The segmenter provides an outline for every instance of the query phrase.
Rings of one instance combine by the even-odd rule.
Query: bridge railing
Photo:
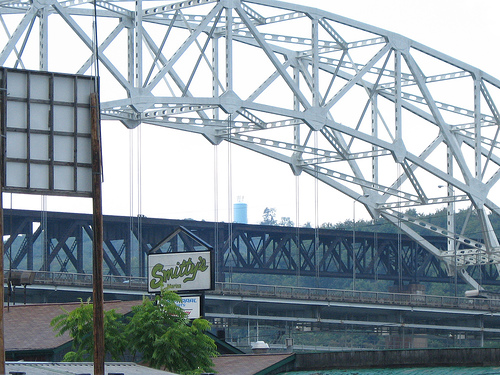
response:
[[[34,284],[43,285],[65,286],[92,287],[93,283],[93,279],[92,274],[43,271],[29,271],[35,273]],[[128,290],[147,291],[147,279],[143,277],[123,276],[103,275],[103,281],[104,287],[122,290]],[[7,280],[8,271],[6,272],[5,280]]]
[[[229,295],[257,296],[320,301],[393,305],[413,306],[443,308],[453,308],[469,310],[477,310],[500,311],[500,300],[475,298],[439,296],[429,295],[396,293],[365,291],[296,287],[264,285],[256,284],[222,283],[216,283],[215,293]]]
[[[450,308],[470,310],[500,311],[500,300],[492,299],[441,296],[365,291],[330,289],[268,285],[222,282],[216,282],[215,290],[207,293],[212,294],[266,297],[277,298],[337,302],[413,306],[443,308]],[[63,286],[92,287],[92,274],[87,274],[60,272],[34,271],[17,271],[21,272],[34,272],[34,284],[42,285]],[[147,293],[147,279],[143,277],[105,275],[102,280],[105,288],[120,290],[132,290]],[[5,281],[8,277],[8,271],[5,272]]]

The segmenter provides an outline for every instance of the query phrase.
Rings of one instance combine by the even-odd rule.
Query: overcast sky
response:
[[[231,149],[233,156],[230,167],[233,175],[230,183],[223,179],[229,169],[226,158],[228,152],[227,145],[219,146],[218,151],[201,136],[147,126],[131,132],[120,124],[103,122],[103,140],[105,173],[103,206],[105,213],[123,215],[143,215],[153,217],[227,221],[229,214],[228,204],[236,202],[236,196],[243,196],[248,205],[249,223],[259,223],[265,206],[276,208],[278,217],[288,216],[296,223],[296,180],[289,167],[249,152]],[[481,69],[500,79],[499,51],[500,31],[497,20],[500,9],[500,2],[496,0],[369,0],[346,1],[326,0],[305,1],[293,0],[288,2],[315,7],[398,33]],[[318,223],[342,221],[353,217],[353,204],[342,195],[332,190],[320,187]],[[40,209],[43,201],[47,210],[91,212],[91,202],[64,198],[64,200],[50,197],[44,200],[39,197],[30,198],[5,196],[5,207],[23,208]],[[315,222],[313,184],[311,179],[300,177],[299,182],[300,202],[299,223]],[[132,172],[135,179],[140,172],[141,184],[130,183],[130,142],[134,144],[133,160],[137,161],[139,155],[135,146],[140,136],[142,148],[140,155],[141,170]],[[214,194],[214,179],[215,151],[219,161],[217,172],[222,180]],[[367,218],[360,206],[355,216]],[[219,213],[215,214],[215,199],[218,199]],[[232,191],[232,198],[228,198],[228,191]]]

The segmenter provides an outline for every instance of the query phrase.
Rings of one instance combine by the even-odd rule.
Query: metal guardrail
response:
[[[358,303],[440,308],[449,308],[465,310],[477,310],[495,312],[500,310],[500,300],[492,299],[427,295],[363,291],[284,286],[221,282],[216,282],[215,289],[207,294],[266,297],[274,298],[332,302],[343,303]],[[87,287],[92,288],[92,275],[75,273],[36,271],[26,271],[35,273],[33,284],[42,285]],[[120,290],[130,290],[147,292],[147,278],[142,277],[105,275],[103,282],[105,288]],[[8,280],[8,271],[6,271],[4,280]]]
[[[69,286],[88,287],[92,288],[93,284],[93,278],[92,274],[71,273],[63,272],[31,271],[35,273],[34,284],[41,285],[60,285]],[[103,275],[103,281],[104,287],[112,289],[123,290],[147,291],[147,279],[143,277],[123,276]]]
[[[376,304],[381,305],[391,305],[421,307],[444,308],[449,308],[465,310],[500,311],[500,300],[490,299],[426,295],[380,292],[311,288],[299,287],[277,286],[253,284],[223,283],[216,283],[215,293],[225,295],[256,296],[317,301]]]

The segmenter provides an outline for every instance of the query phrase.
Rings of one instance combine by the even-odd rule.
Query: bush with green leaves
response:
[[[180,297],[172,292],[164,291],[153,300],[144,299],[142,304],[133,308],[133,314],[127,326],[127,331],[133,350],[141,353],[144,361],[148,362],[152,367],[159,368],[163,366],[172,371],[184,374],[197,369],[202,369],[206,372],[210,370],[213,365],[211,358],[217,355],[217,349],[213,340],[203,333],[211,328],[209,322],[204,319],[195,319],[188,325],[187,314],[175,303],[180,301]]]
[[[124,317],[112,310],[105,312],[105,350],[115,360],[119,360],[127,349],[134,354],[141,353],[142,361],[156,368],[165,368],[170,371],[185,375],[192,375],[212,371],[213,363],[211,358],[218,355],[215,342],[204,333],[210,329],[210,323],[204,319],[196,319],[190,322],[185,312],[175,303],[182,301],[178,295],[169,291],[163,291],[152,300],[145,298],[141,304],[132,308],[132,315],[127,322]],[[73,351],[65,354],[64,361],[84,361],[93,359],[93,347],[92,304],[87,301],[71,312],[67,312],[53,319],[51,324],[60,336],[66,332],[73,338]]]
[[[85,303],[81,299],[79,307],[70,312],[64,309],[64,313],[54,318],[51,323],[58,336],[62,335],[67,332],[73,340],[73,351],[66,353],[63,360],[69,362],[92,361],[94,353],[93,324],[93,306],[88,299]],[[113,310],[104,311],[105,345],[105,352],[110,355],[115,360],[119,360],[122,356],[127,346],[127,338],[125,334],[125,325],[122,315]]]

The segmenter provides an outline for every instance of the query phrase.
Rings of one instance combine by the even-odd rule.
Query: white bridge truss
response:
[[[475,288],[482,288],[465,270],[470,265],[500,264],[500,246],[489,219],[491,213],[500,214],[500,209],[492,199],[496,183],[500,177],[499,126],[500,81],[477,69],[402,36],[317,9],[270,0],[105,1],[69,0],[2,0],[0,4],[1,40],[0,65],[19,68],[86,74],[95,73],[97,54],[101,81],[102,119],[121,120],[129,129],[145,123],[201,134],[211,143],[230,142],[288,164],[296,175],[306,173],[363,204],[373,217],[384,217],[447,264],[451,276],[457,274]],[[471,208],[482,224],[482,243],[465,237],[454,222],[455,205]],[[439,228],[404,214],[408,207],[447,206],[448,228]],[[437,249],[411,228],[415,226],[448,237],[448,250]]]

